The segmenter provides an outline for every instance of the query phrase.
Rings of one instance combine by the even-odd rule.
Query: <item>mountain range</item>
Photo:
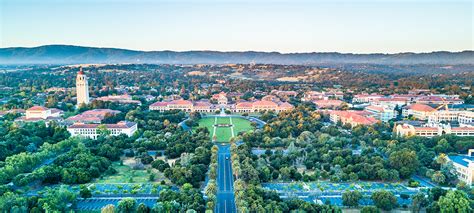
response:
[[[474,64],[474,51],[469,50],[460,52],[452,52],[442,51],[426,53],[407,53],[385,54],[378,53],[372,54],[360,54],[329,52],[295,53],[263,52],[252,51],[234,52],[206,51],[185,51],[181,52],[173,51],[141,51],[112,48],[104,48],[64,45],[48,45],[30,48],[20,47],[0,48],[0,64],[6,65],[17,64],[67,64],[90,63],[106,63],[110,64],[123,63],[179,64],[212,64],[245,63],[288,64],[306,64],[310,65],[327,64],[375,64],[390,65],[399,64],[403,65],[420,64],[441,64],[445,65],[468,64]]]

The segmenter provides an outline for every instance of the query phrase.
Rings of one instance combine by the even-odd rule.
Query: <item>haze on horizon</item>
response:
[[[254,1],[232,0],[219,1],[215,0],[197,1],[106,0],[72,0],[68,1],[52,0],[1,0],[0,5],[0,48],[9,47],[30,47],[53,44],[61,44],[98,47],[108,47],[148,51],[157,50],[187,51],[192,50],[241,51],[260,51],[289,53],[294,52],[388,53],[413,52],[453,51],[473,50],[473,1],[424,0],[380,1],[318,1],[260,0]]]

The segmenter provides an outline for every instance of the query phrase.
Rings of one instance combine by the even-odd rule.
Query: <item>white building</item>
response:
[[[379,99],[384,97],[384,96],[377,94],[357,94],[359,95],[354,95],[352,102],[355,103],[367,103],[372,102]]]
[[[464,182],[468,184],[466,185],[473,185],[474,181],[474,149],[469,149],[468,154],[466,155],[458,155],[448,156],[448,160],[453,163],[454,166],[458,175],[458,179]]]
[[[82,104],[89,104],[90,102],[88,86],[88,82],[87,77],[83,72],[81,66],[80,70],[77,75],[76,80],[76,88],[77,102],[77,106],[79,106]]]
[[[383,122],[387,122],[392,119],[396,118],[398,112],[388,107],[376,106],[367,106],[364,110],[372,114],[372,118],[373,117]]]
[[[464,111],[464,112],[459,114],[458,117],[458,123],[461,125],[459,126],[471,127],[469,126],[474,127],[474,112],[470,111]]]
[[[68,127],[67,128],[68,132],[73,136],[80,136],[95,139],[101,134],[98,130],[101,125],[105,127],[109,132],[110,130],[110,135],[112,135],[116,136],[122,134],[124,134],[130,137],[131,136],[137,131],[137,123],[134,122],[122,121],[115,124],[92,124],[76,123]]]

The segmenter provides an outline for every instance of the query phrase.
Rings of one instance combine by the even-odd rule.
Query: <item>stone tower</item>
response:
[[[76,88],[77,102],[77,106],[79,106],[82,104],[89,104],[90,102],[89,94],[87,77],[83,72],[81,66],[80,70],[77,75],[76,80]]]

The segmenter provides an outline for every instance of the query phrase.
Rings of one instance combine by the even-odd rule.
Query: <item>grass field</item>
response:
[[[117,162],[113,162],[112,166],[117,172],[116,174],[96,179],[95,183],[143,183],[150,182],[149,177],[152,172],[155,176],[155,180],[152,182],[158,182],[166,179],[162,173],[155,169],[151,168],[152,167],[142,170],[133,170],[130,166],[126,165],[121,165]]]
[[[239,134],[237,133],[248,131],[253,129],[251,122],[243,118],[233,117],[210,117],[199,120],[199,127],[207,127],[210,133],[211,141],[215,136],[217,142],[229,142],[230,138]],[[232,124],[232,127],[215,127],[214,124]]]

